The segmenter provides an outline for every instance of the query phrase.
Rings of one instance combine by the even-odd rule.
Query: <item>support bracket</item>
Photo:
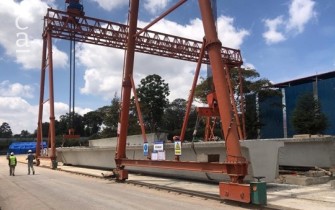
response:
[[[220,182],[219,185],[220,197],[224,199],[232,200],[241,202],[246,203],[250,203],[251,199],[250,198],[251,191],[250,190],[250,185],[248,184],[229,183],[225,182]]]

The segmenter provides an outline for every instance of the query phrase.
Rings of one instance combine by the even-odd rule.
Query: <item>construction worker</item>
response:
[[[33,165],[33,160],[35,159],[35,155],[31,153],[33,152],[30,150],[28,150],[28,155],[26,159],[27,161],[28,159],[28,175],[30,175],[30,167],[32,170],[34,176],[35,172]]]
[[[15,176],[15,168],[17,164],[17,160],[16,157],[15,157],[13,152],[11,152],[9,158],[8,157],[8,162],[10,170],[10,176],[13,176],[11,175]]]

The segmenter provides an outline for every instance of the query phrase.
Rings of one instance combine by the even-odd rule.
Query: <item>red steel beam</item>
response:
[[[43,38],[42,57],[41,71],[40,86],[40,90],[39,107],[38,118],[37,135],[36,154],[37,158],[40,156],[41,152],[41,144],[43,136],[42,131],[42,123],[44,100],[44,95],[45,79],[45,75],[47,64],[47,60],[46,56],[47,50],[47,41],[45,35]]]
[[[235,182],[240,181],[240,177],[244,177],[247,172],[247,164],[241,155],[236,128],[236,124],[232,123],[232,127],[230,127],[231,119],[231,107],[227,84],[222,80],[224,77],[224,65],[239,66],[243,63],[239,50],[223,47],[219,41],[216,33],[213,20],[207,20],[210,13],[203,11],[208,9],[209,2],[204,0],[199,2],[203,17],[207,44],[206,45],[208,52],[204,56],[201,63],[212,63],[214,83],[216,90],[219,94],[218,101],[220,108],[220,115],[222,119],[226,118],[222,123],[226,137],[227,149],[227,162],[216,165],[212,163],[161,161],[135,160],[130,160],[126,159],[126,143],[129,107],[130,101],[131,83],[130,78],[133,72],[134,53],[138,52],[196,62],[198,61],[202,46],[202,42],[147,30],[141,35],[135,38],[136,31],[141,29],[137,29],[138,0],[131,0],[130,22],[129,26],[89,17],[69,17],[67,13],[60,11],[49,9],[47,14],[44,19],[44,34],[47,34],[48,40],[48,55],[50,64],[49,69],[50,121],[51,157],[55,157],[55,151],[54,108],[52,68],[52,55],[51,37],[69,40],[72,38],[74,41],[116,48],[123,49],[127,49],[126,64],[122,88],[122,106],[120,135],[118,141],[118,146],[115,157],[117,165],[122,171],[123,166],[135,164],[136,166],[159,167],[184,170],[189,170],[225,173],[238,178],[231,181]]]
[[[134,36],[136,32],[137,26],[138,13],[139,5],[139,0],[132,0],[130,5],[129,26],[129,30],[128,35],[126,56],[125,65],[125,71],[123,76],[122,91],[122,99],[120,123],[121,124],[120,131],[120,135],[119,135],[115,157],[116,164],[118,168],[122,168],[120,160],[123,158],[126,158],[126,144],[128,128],[129,115],[130,99],[132,86],[131,84],[131,80],[133,73],[134,60],[135,50],[135,41],[136,41]]]
[[[195,162],[190,161],[186,162],[181,161],[159,160],[161,161],[151,160],[136,160],[132,159],[122,158],[120,160],[124,166],[149,167],[147,168],[159,168],[164,169],[181,170],[194,171],[205,172],[225,174],[229,174],[230,171],[231,173],[231,168],[236,166],[240,166],[241,167],[237,167],[235,171],[234,170],[236,176],[244,176],[246,173],[244,166],[244,163],[214,162]]]
[[[190,92],[187,103],[186,110],[182,127],[180,138],[181,142],[185,141],[184,140],[189,117],[195,91],[199,75],[201,66],[201,61],[204,55],[205,51],[205,47],[204,47],[206,42],[204,38],[203,43],[200,53],[199,58],[194,76],[191,90],[190,91]]]
[[[67,13],[62,11],[52,9],[48,9],[47,15],[44,18],[44,30],[51,29],[51,36],[55,38],[70,40],[72,37],[74,41],[122,49],[126,49],[127,43],[127,35],[129,28],[129,26],[113,22],[85,16],[69,17]],[[194,62],[198,61],[202,45],[202,42],[158,32],[147,30],[137,37],[136,38],[136,42],[135,51],[148,54],[172,58]],[[243,63],[241,54],[239,50],[225,47],[221,47],[221,56],[224,62],[233,66],[239,66]],[[209,65],[209,58],[206,52],[201,62]],[[139,27],[137,31],[141,30]]]
[[[49,126],[50,138],[50,154],[49,156],[51,160],[55,160],[56,158],[55,136],[55,121],[54,102],[54,87],[53,70],[53,66],[52,47],[52,37],[49,31],[48,31],[46,35],[47,36],[48,56],[49,77],[49,90],[50,110],[50,122]]]
[[[165,161],[144,160],[140,160],[122,159],[122,164],[126,166],[133,166],[142,167],[157,168],[166,169],[181,170],[198,171],[202,172],[221,173],[225,173],[227,172],[226,165],[223,163],[219,163],[197,162],[189,162],[173,161],[163,160]]]
[[[180,6],[188,0],[180,0],[180,1],[168,10],[154,20],[142,29],[135,34],[135,36],[137,36],[141,34],[141,33],[145,31],[160,20],[166,16],[174,10]]]
[[[198,115],[198,116],[205,117],[219,117],[220,115],[218,108],[204,107],[198,107],[196,108]]]
[[[138,100],[137,91],[136,93],[135,83],[132,75],[131,74],[130,79],[131,83],[134,97],[137,111],[139,122],[141,130],[142,136],[144,143],[147,143],[147,139],[146,135],[144,122],[143,119],[142,113],[140,109],[140,105]]]

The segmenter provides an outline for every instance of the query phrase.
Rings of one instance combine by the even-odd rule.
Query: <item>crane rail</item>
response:
[[[45,17],[44,18],[44,27],[43,36],[45,36],[46,32],[50,32],[52,37],[62,39],[104,46],[121,49],[127,49],[127,40],[128,26],[118,23],[85,16],[80,16],[70,15],[65,12],[49,8]],[[194,62],[197,62],[201,51],[202,43],[198,41],[167,34],[148,30],[147,30],[136,37],[136,42],[135,51],[148,54],[172,58]],[[240,66],[243,62],[240,50],[225,47],[221,47],[221,52],[224,63],[234,66]],[[206,51],[201,63],[209,64],[209,58]],[[140,31],[141,27],[136,30]]]
[[[224,200],[218,195],[211,193],[194,190],[185,189],[183,188],[173,187],[155,183],[149,183],[144,181],[132,180],[129,180],[120,182],[118,183],[122,183],[136,186],[145,187],[150,188],[148,189],[163,190],[168,192],[179,193],[177,194],[187,195],[192,197],[196,197],[201,198],[207,200],[212,200],[234,206],[238,206],[243,207],[249,209],[260,209],[260,205],[242,203],[238,203],[233,201],[228,200]],[[90,174],[88,174],[76,171],[71,171],[59,169],[56,170],[61,171],[62,171],[66,173],[70,173],[72,174],[101,179],[108,180],[113,180],[115,179],[107,175],[108,176],[101,175],[103,176],[98,176]],[[266,206],[262,206],[261,209],[266,210],[277,210],[282,209],[278,206],[272,205],[268,205]],[[141,176],[146,177],[146,175],[140,175],[138,174],[142,172],[137,171],[135,174],[138,176]],[[202,183],[206,183],[208,182],[204,182]],[[164,177],[167,178],[169,177]],[[178,180],[180,179],[175,179]]]

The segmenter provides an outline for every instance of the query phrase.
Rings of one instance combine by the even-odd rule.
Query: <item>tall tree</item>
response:
[[[7,138],[12,137],[12,133],[13,134],[10,126],[7,122],[3,122],[1,126],[0,127],[0,138]]]
[[[119,120],[120,108],[120,99],[117,95],[116,92],[111,102],[111,105],[102,107],[97,110],[100,114],[102,118],[103,122],[103,129],[100,134],[103,138],[109,137],[113,137],[117,136],[117,129]]]
[[[327,118],[323,112],[322,114],[321,107],[321,106],[318,100],[314,98],[313,94],[311,93],[307,93],[302,95],[297,99],[297,102],[296,107],[294,110],[292,116],[292,120],[293,126],[295,130],[298,134],[314,134],[323,133],[327,128],[329,124]]]
[[[128,135],[135,135],[141,133],[141,129],[140,125],[137,111],[134,96],[131,100],[129,113],[128,130]],[[147,126],[146,132],[147,131],[149,131]],[[142,114],[144,113],[141,110]]]
[[[165,110],[164,119],[164,123],[163,128],[167,130],[172,131],[177,129],[181,129],[183,122],[184,117],[186,110],[186,101],[185,99],[177,98],[169,104]]]
[[[184,99],[178,98],[168,104],[167,108],[165,110],[162,129],[168,133],[169,137],[167,138],[172,139],[172,137],[176,135],[180,136],[182,126],[184,121],[184,117],[186,112],[186,107],[187,101]],[[192,136],[196,122],[196,114],[195,107],[191,107],[191,110],[185,135],[185,139],[189,139],[188,140],[192,139]]]
[[[31,137],[31,134],[26,130],[22,130],[20,134],[20,137]]]
[[[97,111],[92,111],[85,114],[84,113],[83,120],[85,132],[85,136],[89,136],[96,135],[100,130],[103,120],[101,114]]]
[[[137,93],[145,125],[151,132],[155,132],[161,125],[165,107],[168,105],[169,88],[168,85],[159,75],[154,74],[146,77],[142,79],[137,89]]]
[[[61,115],[60,118],[58,126],[58,132],[62,134],[66,134],[68,133],[68,129],[75,129],[75,134],[82,136],[84,136],[84,125],[83,118],[80,114],[76,113],[71,113],[71,115],[68,113],[64,114],[66,115]]]

